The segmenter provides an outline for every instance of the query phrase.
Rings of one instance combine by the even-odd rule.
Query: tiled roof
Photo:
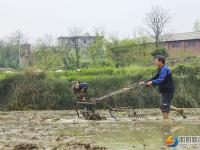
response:
[[[191,40],[200,39],[200,32],[189,32],[185,33],[181,33],[169,34],[165,40],[163,41],[178,41],[187,40]]]

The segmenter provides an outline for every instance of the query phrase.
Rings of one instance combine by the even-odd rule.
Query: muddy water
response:
[[[87,121],[83,119],[78,119],[74,111],[35,111],[13,112],[0,112],[0,149],[5,150],[16,149],[14,150],[23,149],[67,149],[108,149],[114,150],[153,149],[151,150],[159,149],[163,150],[166,149],[170,149],[163,143],[168,135],[179,136],[200,136],[200,109],[185,109],[188,118],[184,119],[173,111],[171,114],[171,120],[167,123],[163,122],[159,109],[141,109],[135,111],[138,113],[146,113],[149,120],[143,119],[130,119],[125,116],[116,120],[108,117],[107,120],[99,121]],[[200,149],[198,146],[184,146],[178,145],[175,149]],[[108,116],[108,114],[103,110],[104,115]]]

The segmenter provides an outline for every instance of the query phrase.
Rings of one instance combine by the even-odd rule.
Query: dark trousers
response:
[[[160,107],[162,112],[164,112],[169,113],[170,111],[170,107],[174,92],[170,92],[168,93],[160,93],[161,97],[161,103]]]

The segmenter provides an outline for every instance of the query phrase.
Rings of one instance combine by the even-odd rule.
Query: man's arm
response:
[[[157,79],[150,80],[152,81],[152,85],[157,85],[163,82],[167,74],[167,71],[164,67],[163,69],[162,67],[161,72]]]
[[[158,71],[153,77],[143,82],[145,82],[146,83],[150,81],[155,80],[157,77],[158,79]]]
[[[149,84],[145,84],[151,81],[156,79],[157,77],[158,79],[159,72],[159,70],[153,77],[145,81],[143,81],[139,82],[140,85],[144,84],[148,85]]]

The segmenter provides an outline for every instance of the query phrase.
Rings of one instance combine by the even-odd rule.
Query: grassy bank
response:
[[[150,78],[155,73],[156,69],[153,67],[148,67],[130,66],[132,67],[115,68],[111,67],[83,69],[79,71],[67,71],[58,73],[54,72],[42,73],[36,73],[33,71],[12,75],[4,75],[0,82],[1,108],[21,110],[34,109],[72,109],[74,99],[73,92],[70,88],[70,83],[74,80],[85,81],[89,83],[88,98],[96,96],[98,97],[127,86],[133,83]],[[172,68],[172,70],[175,80],[176,91],[174,97],[173,104],[180,107],[200,107],[200,95],[199,91],[200,79],[200,67],[197,65],[181,65],[181,64]],[[157,88],[149,88],[141,86],[126,93],[112,97],[109,102],[111,103],[115,102],[119,106],[128,106],[132,105],[136,108],[144,108],[159,107],[159,93],[157,92]]]

